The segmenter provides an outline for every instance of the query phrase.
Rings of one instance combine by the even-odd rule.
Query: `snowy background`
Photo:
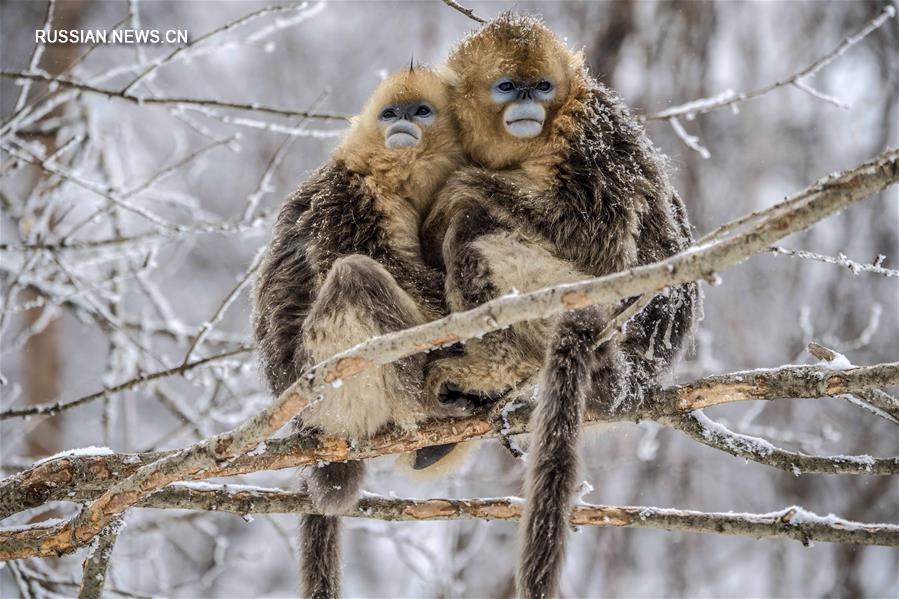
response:
[[[305,120],[249,111],[135,103],[78,93],[2,148],[2,254],[2,409],[84,396],[135,377],[181,365],[203,323],[222,313],[187,361],[225,354],[249,343],[250,305],[242,281],[268,236],[279,201],[329,155],[344,127],[340,121]],[[641,115],[728,90],[750,90],[789,75],[827,53],[882,10],[885,3],[685,2],[468,3],[483,17],[509,7],[537,11],[574,48],[583,48],[593,72]],[[732,218],[773,204],[830,172],[855,165],[899,141],[899,24],[894,18],[813,78],[814,87],[852,106],[846,110],[790,87],[682,123],[710,152],[708,160],[686,146],[663,120],[647,123],[648,134],[666,154],[698,235]],[[214,36],[165,64],[131,91],[146,96],[204,98],[341,114],[357,112],[384,72],[405,68],[410,59],[435,64],[474,23],[437,0],[425,2],[334,2],[272,11]],[[570,597],[898,596],[899,553],[894,549],[678,533],[584,528],[573,536],[562,589]],[[899,285],[892,279],[786,256],[763,255],[723,273],[720,286],[706,287],[705,316],[696,338],[696,351],[680,364],[675,379],[685,382],[706,374],[814,361],[802,348],[812,339],[832,346],[858,365],[895,360],[899,351]],[[799,477],[713,451],[652,423],[592,430],[584,447],[589,502],[767,513],[791,504],[864,522],[895,522],[899,511],[899,481],[891,477],[806,475]],[[126,451],[176,448],[235,425],[269,401],[248,350],[91,402],[56,416],[0,421],[3,475],[63,449],[95,445]],[[295,516],[257,516],[252,522],[213,513],[133,510],[115,549],[107,588],[145,596],[240,597],[296,595]],[[482,522],[392,523],[354,519],[346,524],[344,594],[354,597],[512,597],[515,524]],[[896,428],[838,399],[740,404],[708,411],[734,429],[809,453],[895,455]],[[56,8],[65,29],[111,28],[133,13],[142,28],[189,29],[192,40],[268,5],[248,2],[110,2],[72,0]],[[781,245],[870,263],[880,253],[893,269],[899,259],[899,199],[895,190],[859,204]],[[496,442],[483,442],[468,466],[447,481],[412,481],[391,472],[391,458],[374,462],[367,490],[404,497],[487,497],[519,494],[524,467]],[[90,53],[68,74],[102,88],[120,90],[172,46],[104,46]],[[0,5],[0,67],[26,71],[47,4],[14,0]],[[78,581],[81,555],[22,564],[37,579]],[[56,161],[69,177],[51,177],[9,155],[24,148],[61,149]],[[46,53],[40,68],[57,75],[88,47],[56,46]],[[0,108],[3,122],[16,112],[20,85],[1,79]],[[286,470],[243,477],[237,481],[290,488],[296,475]],[[15,247],[64,238],[76,246],[54,251],[15,251]],[[73,513],[71,504],[57,504],[5,524]],[[8,567],[0,570],[0,596],[17,595]],[[35,583],[35,588],[73,594],[72,586]],[[29,98],[62,91],[35,85]]]

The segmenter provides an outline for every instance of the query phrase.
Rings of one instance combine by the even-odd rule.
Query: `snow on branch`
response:
[[[398,359],[494,331],[519,322],[547,317],[596,304],[609,303],[709,276],[762,251],[789,234],[800,231],[870,195],[878,192],[899,180],[899,150],[888,150],[863,165],[828,177],[793,198],[760,213],[755,224],[728,238],[697,246],[659,262],[606,276],[532,292],[501,297],[474,309],[403,331],[377,337],[343,352],[311,368],[271,404],[235,428],[206,439],[143,466],[126,478],[118,481],[69,520],[44,527],[2,531],[0,558],[24,555],[51,555],[70,552],[88,543],[122,513],[167,485],[187,478],[207,476],[209,471],[252,451],[306,407],[326,399],[327,389],[341,379]],[[348,446],[342,447],[332,459],[346,459]],[[842,390],[838,377],[832,381],[833,390]],[[452,442],[457,439],[443,438],[439,442]]]
[[[795,505],[766,514],[724,512],[709,512],[641,506],[619,506],[579,504],[572,509],[571,524],[575,526],[619,527],[746,536],[756,538],[794,539],[806,545],[813,541],[889,546],[899,546],[899,524],[869,524],[850,521],[831,515],[821,516]],[[215,511],[244,515],[254,513],[317,513],[310,499],[303,493],[240,485],[177,483],[140,502],[139,507]],[[424,521],[477,519],[503,521],[518,521],[525,503],[519,498],[461,499],[404,499],[365,494],[346,516],[391,521]]]

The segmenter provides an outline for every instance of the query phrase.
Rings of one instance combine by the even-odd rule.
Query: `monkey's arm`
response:
[[[295,381],[306,359],[305,351],[302,345],[301,329],[314,297],[315,273],[306,253],[307,236],[298,222],[309,209],[312,198],[326,176],[322,169],[288,197],[282,206],[254,288],[253,330],[265,376],[273,393],[277,396]]]
[[[604,364],[598,360],[594,380],[594,397],[601,408],[634,409],[639,407],[652,389],[658,385],[658,379],[669,371],[674,360],[687,342],[701,313],[701,297],[698,285],[693,282],[667,288],[659,294],[628,323],[625,333],[617,342],[621,359],[616,367],[614,361]],[[673,193],[670,202],[654,203],[644,216],[637,241],[639,265],[661,260],[686,249],[693,240],[684,207],[678,195]],[[622,393],[618,398],[603,393],[603,380],[621,380]],[[620,368],[626,364],[626,373],[610,373],[613,368]]]

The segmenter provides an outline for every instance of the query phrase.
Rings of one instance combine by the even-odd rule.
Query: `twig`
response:
[[[711,155],[708,149],[701,144],[699,137],[689,134],[684,128],[676,116],[673,116],[667,119],[676,135],[691,149],[700,154],[703,159],[709,159]]]
[[[125,95],[133,88],[163,65],[170,63],[180,55],[213,37],[227,32],[269,13],[283,12],[293,10],[305,10],[309,4],[305,2],[300,5],[268,6],[243,16],[192,40],[187,44],[177,48],[164,57],[154,62],[120,91]]]
[[[242,346],[218,354],[174,367],[142,374],[126,381],[82,397],[66,401],[60,401],[32,406],[26,408],[5,410],[0,413],[0,420],[38,415],[51,416],[96,400],[109,397],[117,393],[134,389],[145,384],[162,378],[181,375],[185,372],[237,355],[254,350],[251,346]]]
[[[85,92],[99,94],[111,98],[118,98],[139,105],[161,105],[213,107],[225,108],[291,117],[299,117],[311,119],[347,121],[348,117],[343,115],[326,113],[312,113],[276,107],[254,103],[243,103],[209,99],[166,97],[138,96],[120,91],[102,88],[70,79],[50,76],[42,73],[0,70],[0,77],[16,79],[41,81],[51,83]]]
[[[784,255],[842,266],[847,268],[855,275],[865,272],[882,275],[888,277],[899,277],[899,270],[895,270],[882,267],[878,264],[866,264],[853,261],[841,253],[836,257],[816,253],[803,250],[794,250],[785,248],[778,246],[772,246],[770,249],[774,255]]]
[[[890,149],[864,165],[829,178],[806,191],[806,199],[784,213],[777,213],[777,205],[763,222],[734,237],[705,247],[692,248],[663,261],[603,277],[519,295],[501,297],[474,309],[406,330],[378,337],[340,353],[308,370],[270,405],[236,428],[202,441],[139,469],[126,480],[119,481],[72,519],[44,528],[2,531],[0,557],[24,554],[47,555],[69,552],[90,541],[117,516],[170,483],[205,472],[222,461],[230,461],[253,449],[304,409],[321,401],[326,387],[370,368],[524,321],[551,316],[601,303],[612,303],[669,285],[675,285],[706,277],[756,254],[785,236],[804,229],[871,194],[876,193],[899,179],[899,152]],[[345,447],[332,461],[345,460],[350,448]]]
[[[97,537],[96,546],[83,563],[83,572],[78,599],[100,599],[103,595],[108,567],[118,535],[118,524],[114,523]]]
[[[709,419],[700,409],[689,414],[678,417],[664,416],[659,421],[684,433],[696,441],[732,455],[786,471],[798,476],[805,473],[844,474],[875,473],[878,469],[880,474],[899,474],[899,457],[885,460],[866,455],[860,456],[814,456],[778,448],[763,439],[733,432],[722,425]]]
[[[36,43],[29,61],[28,71],[35,71],[38,67],[45,48],[45,43]],[[24,106],[30,91],[31,82],[27,82],[22,86],[13,111],[14,114],[22,110]],[[55,9],[56,0],[50,0],[48,3],[45,19],[40,31],[47,33],[51,30],[52,22]]]
[[[644,116],[642,120],[669,120],[673,117],[685,116],[689,119],[698,114],[704,114],[725,107],[734,105],[766,94],[778,88],[793,85],[809,93],[808,85],[804,85],[804,79],[812,76],[885,23],[887,19],[894,17],[896,10],[892,4],[887,4],[879,15],[869,21],[859,30],[845,39],[833,50],[806,67],[787,77],[751,91],[738,93],[730,91],[715,96],[692,101],[659,112]],[[813,89],[815,96],[833,103],[834,99],[829,96],[822,98],[823,94]]]
[[[464,7],[458,3],[453,0],[442,0],[445,4],[469,18],[479,23],[487,23],[487,20],[476,15],[473,10]]]
[[[191,356],[197,347],[203,342],[207,335],[220,320],[233,302],[250,281],[260,265],[264,252],[264,247],[257,252],[249,267],[222,301],[217,308],[211,317],[204,322],[199,329],[186,353],[182,363],[182,367],[187,368],[189,365]]]

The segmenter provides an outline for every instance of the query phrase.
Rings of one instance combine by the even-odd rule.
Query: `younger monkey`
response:
[[[411,69],[387,78],[380,84],[329,161],[287,198],[279,214],[272,239],[255,288],[254,334],[261,353],[263,370],[273,393],[280,394],[297,379],[303,369],[372,337],[421,324],[444,315],[443,276],[423,262],[419,241],[419,228],[439,187],[460,162],[462,155],[448,107],[449,70]],[[301,414],[302,426],[353,439],[369,437],[389,426],[411,429],[427,418],[458,413],[458,408],[440,404],[423,390],[425,356],[418,355],[350,377]],[[340,579],[339,515],[354,505],[365,473],[362,462],[328,463],[308,470],[306,484],[314,504],[328,515],[303,515],[300,528],[301,590],[304,597],[337,597]]]

